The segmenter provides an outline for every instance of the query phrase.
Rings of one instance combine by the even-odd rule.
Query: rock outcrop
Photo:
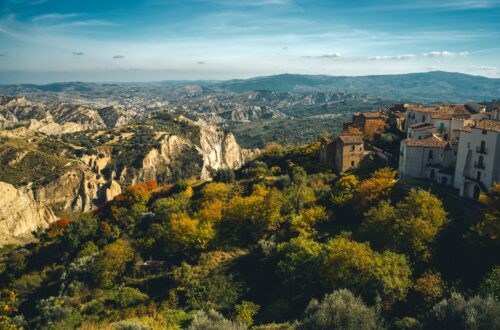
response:
[[[14,243],[18,240],[28,235],[39,227],[45,227],[49,224],[57,219],[50,207],[42,203],[36,201],[30,194],[18,189],[12,185],[4,182],[0,182],[0,216],[0,246],[9,243]]]

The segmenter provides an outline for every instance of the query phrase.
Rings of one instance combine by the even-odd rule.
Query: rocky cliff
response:
[[[81,155],[75,159],[68,158],[67,150],[57,150],[60,160],[57,164],[68,164],[61,166],[57,176],[47,183],[34,185],[30,183],[20,184],[16,181],[8,182],[0,182],[0,196],[8,196],[0,201],[0,245],[28,235],[37,228],[46,226],[57,218],[56,214],[61,211],[87,212],[120,194],[124,188],[130,184],[154,179],[164,183],[178,178],[195,176],[202,180],[208,180],[215,171],[222,168],[237,169],[257,155],[259,150],[247,150],[240,147],[233,134],[222,131],[216,127],[199,124],[183,118],[182,122],[197,130],[196,139],[183,135],[160,131],[156,131],[151,141],[134,147],[146,149],[143,157],[138,164],[137,159],[130,163],[125,162],[128,147],[117,153],[116,148],[121,145],[109,140],[106,144],[94,147],[95,152]],[[42,151],[36,148],[47,145],[46,141],[56,142],[53,138],[47,137],[38,145],[29,139],[23,144],[18,145],[17,139],[12,143],[16,148],[4,148],[4,155],[10,150],[17,150],[7,158],[0,159],[9,170],[19,171],[31,169],[16,167],[24,164],[20,160],[32,153],[42,156]],[[134,125],[123,136],[131,139],[136,134]],[[0,157],[4,156],[0,147]],[[98,136],[105,133],[97,132]]]
[[[57,219],[50,207],[42,203],[38,202],[28,193],[24,192],[10,184],[4,182],[0,182],[0,209],[0,246],[9,243],[14,243],[26,236],[39,227],[46,227],[50,223]]]

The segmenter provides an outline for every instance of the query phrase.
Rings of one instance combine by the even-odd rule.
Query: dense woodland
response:
[[[94,212],[60,220],[35,233],[37,241],[20,247],[7,246],[2,249],[0,274],[1,294],[0,329],[13,329],[303,329],[500,329],[500,184],[477,203],[460,199],[452,192],[420,182],[397,182],[395,170],[380,166],[376,160],[366,159],[357,170],[339,178],[318,163],[319,142],[304,147],[284,148],[276,144],[267,145],[262,156],[235,173],[229,170],[219,171],[211,183],[188,179],[165,185],[152,181],[131,186],[124,193]]]

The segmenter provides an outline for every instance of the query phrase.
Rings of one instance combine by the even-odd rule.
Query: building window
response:
[[[480,181],[481,179],[481,173],[482,175],[481,171],[477,171],[477,181]]]
[[[422,117],[422,122],[425,122],[426,117],[424,114]]]
[[[487,130],[482,130],[482,134],[485,135],[487,134]]]
[[[445,134],[444,136],[444,140],[447,141],[448,141],[448,134]]]
[[[429,150],[428,155],[428,159],[430,159],[428,160],[433,159],[433,150]]]
[[[354,167],[354,161],[351,161],[351,167]]]
[[[351,151],[355,151],[355,145],[352,145],[351,147]]]

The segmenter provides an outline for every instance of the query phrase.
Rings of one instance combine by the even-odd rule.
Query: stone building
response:
[[[360,163],[364,156],[364,146],[362,137],[357,135],[341,135],[336,139],[335,148],[335,168],[338,173],[341,174],[351,168],[357,167],[359,163]]]
[[[377,110],[376,112],[368,112],[354,113],[351,126],[360,129],[363,134],[366,138],[371,138],[375,134],[379,132],[383,131],[386,124],[388,118],[386,114]]]
[[[364,145],[362,137],[359,135],[355,135],[343,133],[333,140],[327,139],[322,139],[320,154],[320,161],[325,164],[332,166],[337,174],[341,174],[350,169],[358,166],[361,161],[364,157]]]

